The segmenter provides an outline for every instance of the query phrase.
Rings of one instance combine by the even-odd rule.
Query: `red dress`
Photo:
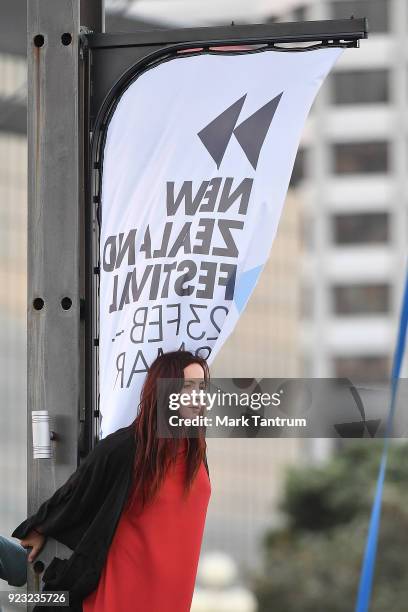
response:
[[[156,497],[139,516],[132,516],[131,511],[122,511],[97,588],[82,601],[83,612],[190,612],[206,515],[211,489],[210,481],[203,461],[187,497],[182,496],[186,463],[185,449],[178,453],[176,463],[169,468],[164,481]]]

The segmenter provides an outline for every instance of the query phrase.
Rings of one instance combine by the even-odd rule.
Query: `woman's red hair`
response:
[[[157,388],[159,379],[174,379],[174,386],[160,387],[167,389],[167,406],[169,392],[180,392],[184,378],[184,368],[195,363],[199,364],[203,368],[205,384],[209,383],[209,368],[205,359],[190,352],[181,350],[172,352],[164,353],[156,358],[149,369],[141,391],[141,399],[139,405],[139,411],[134,421],[135,453],[133,469],[133,480],[130,494],[127,501],[127,506],[133,506],[141,511],[154,497],[163,481],[169,466],[176,458],[181,446],[185,444],[185,439],[178,437],[158,437],[158,406]],[[205,436],[187,437],[185,494],[189,491],[194,479],[205,456],[206,448]]]

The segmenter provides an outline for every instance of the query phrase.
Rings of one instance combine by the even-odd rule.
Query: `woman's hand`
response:
[[[28,556],[28,560],[30,563],[34,561],[37,556],[42,549],[45,543],[46,537],[34,529],[32,529],[25,538],[20,541],[20,544],[25,548],[32,547],[32,549]]]

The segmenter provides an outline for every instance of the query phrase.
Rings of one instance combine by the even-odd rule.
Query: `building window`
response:
[[[306,19],[306,15],[307,11],[305,6],[300,6],[293,10],[293,21],[299,22],[300,21],[305,21]]]
[[[302,248],[306,251],[312,251],[314,246],[314,236],[315,224],[314,220],[312,216],[304,212],[300,217],[299,227],[300,231],[300,244]]]
[[[337,174],[368,173],[383,173],[388,171],[389,163],[388,146],[388,142],[358,142],[356,143],[339,143],[333,145],[334,169]]]
[[[313,303],[314,293],[311,286],[305,284],[301,286],[301,296],[300,305],[301,317],[304,319],[311,319],[313,314]]]
[[[334,242],[339,245],[367,244],[376,243],[386,243],[389,239],[389,213],[360,213],[358,214],[337,214],[332,216],[332,222]]]
[[[349,285],[333,286],[332,291],[333,309],[336,315],[350,315],[385,314],[389,312],[390,304],[390,286],[387,284],[351,284]]]
[[[340,357],[334,358],[334,364],[335,376],[338,378],[348,378],[353,382],[384,382],[388,380],[390,376],[390,362],[388,356],[373,356],[360,356]]]
[[[366,17],[368,20],[368,26],[369,32],[384,33],[389,31],[389,0],[335,0],[332,4],[332,19],[349,19],[352,15],[356,18]]]
[[[305,149],[299,148],[296,156],[292,173],[290,181],[290,187],[295,187],[304,179],[305,175],[306,156]]]
[[[371,70],[363,71],[358,71],[336,72],[331,75],[332,83],[333,103],[338,105],[347,104],[360,104],[385,103],[389,101],[389,74],[387,70]]]

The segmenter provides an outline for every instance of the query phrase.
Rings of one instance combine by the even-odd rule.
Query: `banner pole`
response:
[[[81,68],[80,50],[80,25],[96,33],[104,30],[104,0],[27,0],[28,118],[27,315],[27,513],[29,517],[68,477],[78,466],[78,442],[84,399],[83,346],[85,329],[82,314],[82,297],[84,293],[83,206],[81,185],[83,181],[83,109],[79,84]],[[27,587],[28,591],[40,591],[42,571],[54,556],[66,557],[70,550],[50,538],[33,564],[28,564]],[[32,413],[36,411],[46,411],[52,433],[51,458],[34,458],[32,440]]]
[[[408,324],[408,265],[407,271],[396,346],[391,377],[391,400],[390,409],[387,421],[383,451],[379,471],[374,501],[373,503],[366,545],[362,567],[356,606],[356,612],[368,612],[370,605],[378,539],[381,517],[382,499],[391,433],[395,413],[399,379],[403,362],[407,336]]]

